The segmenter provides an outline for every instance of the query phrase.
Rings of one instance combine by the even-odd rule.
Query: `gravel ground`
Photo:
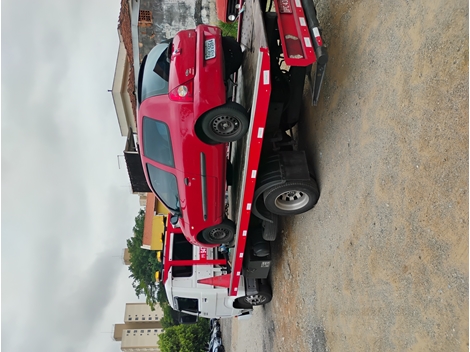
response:
[[[300,146],[306,151],[319,182],[321,197],[316,207],[308,213],[283,219],[283,234],[273,243],[274,263],[271,275],[274,298],[266,307],[256,307],[254,317],[248,321],[226,320],[221,323],[226,351],[241,352],[304,351],[468,351],[469,308],[468,301],[468,145],[468,2],[464,1],[332,1],[320,0],[316,3],[330,57],[319,106],[313,107],[305,103],[303,117],[299,124]]]

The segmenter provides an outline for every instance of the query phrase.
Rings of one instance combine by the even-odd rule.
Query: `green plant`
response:
[[[227,23],[220,21],[219,20],[217,25],[222,31],[222,35],[225,36],[230,36],[235,38],[237,37],[238,27],[238,21],[233,22],[231,23]]]

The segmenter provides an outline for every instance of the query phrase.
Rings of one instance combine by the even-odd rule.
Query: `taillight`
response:
[[[191,80],[179,86],[172,90],[169,94],[170,99],[174,101],[188,102],[193,101],[193,81]]]

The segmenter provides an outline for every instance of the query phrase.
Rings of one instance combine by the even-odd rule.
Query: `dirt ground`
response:
[[[321,197],[316,207],[308,213],[283,219],[281,236],[273,243],[274,261],[271,277],[274,300],[264,307],[256,307],[254,316],[250,321],[224,320],[222,326],[226,350],[236,352],[311,351],[469,351],[468,172],[468,2],[462,0],[336,1],[318,0],[316,4],[329,54],[329,62],[319,105],[313,108],[306,100],[303,117],[299,125],[300,147],[306,150],[320,187]]]

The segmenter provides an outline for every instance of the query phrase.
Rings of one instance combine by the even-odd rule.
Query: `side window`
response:
[[[146,117],[143,117],[143,151],[145,156],[159,163],[172,167],[174,167],[174,159],[173,155],[169,127],[163,122]]]
[[[156,167],[150,164],[147,164],[147,169],[149,177],[150,182],[153,189],[157,195],[162,201],[169,210],[179,212],[179,196],[178,192],[176,176],[171,173],[167,172]]]
[[[178,310],[191,312],[198,313],[198,300],[196,299],[178,297],[177,296]]]
[[[186,239],[183,234],[174,234],[172,252],[173,250],[173,260],[193,260],[193,245],[189,243]],[[192,276],[193,272],[193,266],[189,265],[190,266],[172,266],[172,273],[173,277],[188,277]]]

